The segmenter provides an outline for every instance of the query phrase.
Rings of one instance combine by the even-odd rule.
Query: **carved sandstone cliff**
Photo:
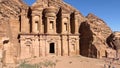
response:
[[[48,47],[50,43],[50,46],[53,45],[53,49],[51,46],[51,48],[47,47],[47,51],[54,49],[53,51],[57,51],[58,51],[59,55],[64,55],[63,51],[64,53],[65,51],[65,55],[69,55],[73,54],[74,55],[78,54],[89,57],[97,58],[101,58],[107,55],[106,52],[108,53],[108,49],[110,49],[110,46],[107,45],[106,40],[108,37],[112,32],[105,22],[96,16],[92,14],[88,14],[87,18],[86,16],[85,18],[79,11],[68,4],[67,4],[61,0],[38,0],[30,7],[23,3],[22,0],[0,0],[0,40],[3,39],[3,41],[0,41],[0,45],[1,49],[6,52],[4,58],[5,56],[5,60],[4,63],[14,63],[21,57],[30,57],[35,55],[31,54],[31,46],[34,45],[35,45],[32,52],[35,52],[36,55],[40,57],[40,54],[47,55],[43,52],[47,52],[44,50],[46,49],[40,48],[44,51],[39,54],[38,54],[40,50],[39,49],[37,46],[38,45],[42,42],[42,46],[46,46],[46,42]],[[55,50],[54,47],[56,44],[57,43],[60,47],[59,48]],[[25,43],[23,43],[27,41],[27,44],[31,44],[29,45],[25,45]],[[56,39],[57,37],[58,38],[57,41],[60,41],[56,43]],[[19,54],[22,52],[24,55]],[[64,45],[62,49],[62,44],[64,44]],[[8,38],[7,40],[3,38]],[[114,51],[114,49],[110,50],[113,51]],[[25,55],[29,55],[30,56],[25,56]],[[22,43],[21,45],[21,41],[23,41]],[[2,48],[3,46],[4,48],[3,50]],[[37,48],[38,50],[34,49]],[[49,54],[49,53],[50,52],[46,53]],[[26,46],[26,51],[25,49]],[[25,50],[26,52],[23,51]],[[56,52],[54,53],[57,54]],[[48,35],[48,39],[47,37]]]

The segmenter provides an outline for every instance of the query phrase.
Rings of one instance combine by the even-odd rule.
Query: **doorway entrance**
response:
[[[50,46],[49,53],[55,53],[55,44],[54,43],[50,43]]]

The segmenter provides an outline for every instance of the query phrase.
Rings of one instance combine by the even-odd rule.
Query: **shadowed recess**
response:
[[[35,0],[23,0],[23,2],[30,6],[37,1]]]

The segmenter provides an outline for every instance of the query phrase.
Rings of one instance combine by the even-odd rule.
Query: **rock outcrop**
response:
[[[117,50],[117,58],[120,58],[120,32],[114,32],[107,38],[107,42],[110,48],[111,47],[113,49]]]
[[[7,54],[3,56],[5,57],[3,58],[7,58],[3,60],[3,63],[13,63],[17,60],[13,59],[16,57],[17,53],[17,49],[19,49],[16,47],[20,46],[18,44],[18,38],[17,40],[19,31],[19,27],[20,21],[19,23],[20,18],[19,18],[21,11],[21,9],[23,5],[25,6],[24,2],[23,4],[22,1],[18,0],[1,0],[0,3],[0,37],[2,40],[0,44],[1,44],[1,48],[4,52],[5,53]],[[9,41],[4,43],[5,40],[6,42],[6,39],[3,38],[9,38],[8,40]]]
[[[19,23],[19,17],[21,10],[21,6],[20,1],[18,4],[18,0],[1,0],[0,5],[0,35],[1,37],[5,36],[10,37],[12,34],[13,29],[10,28],[14,28],[16,26],[17,27],[15,23]],[[9,22],[12,21],[12,23]]]
[[[81,37],[80,42],[81,48],[80,46],[81,50],[80,48],[81,51],[81,54],[85,56],[93,57],[97,57],[101,58],[101,57],[105,56],[105,52],[108,46],[106,43],[106,39],[112,32],[112,31],[103,20],[94,15],[90,13],[91,14],[88,14],[87,18],[86,16],[86,21],[82,23],[81,22],[80,31],[80,39]]]

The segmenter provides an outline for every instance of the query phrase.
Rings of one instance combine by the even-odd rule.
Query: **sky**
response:
[[[120,18],[119,20],[120,16],[120,0],[65,0],[63,1],[71,5],[75,8],[79,10],[84,16],[87,16],[88,13],[93,13],[94,14],[106,22],[108,26],[113,30],[111,31],[120,31]],[[24,0],[28,5],[32,5],[35,1],[36,0]]]

